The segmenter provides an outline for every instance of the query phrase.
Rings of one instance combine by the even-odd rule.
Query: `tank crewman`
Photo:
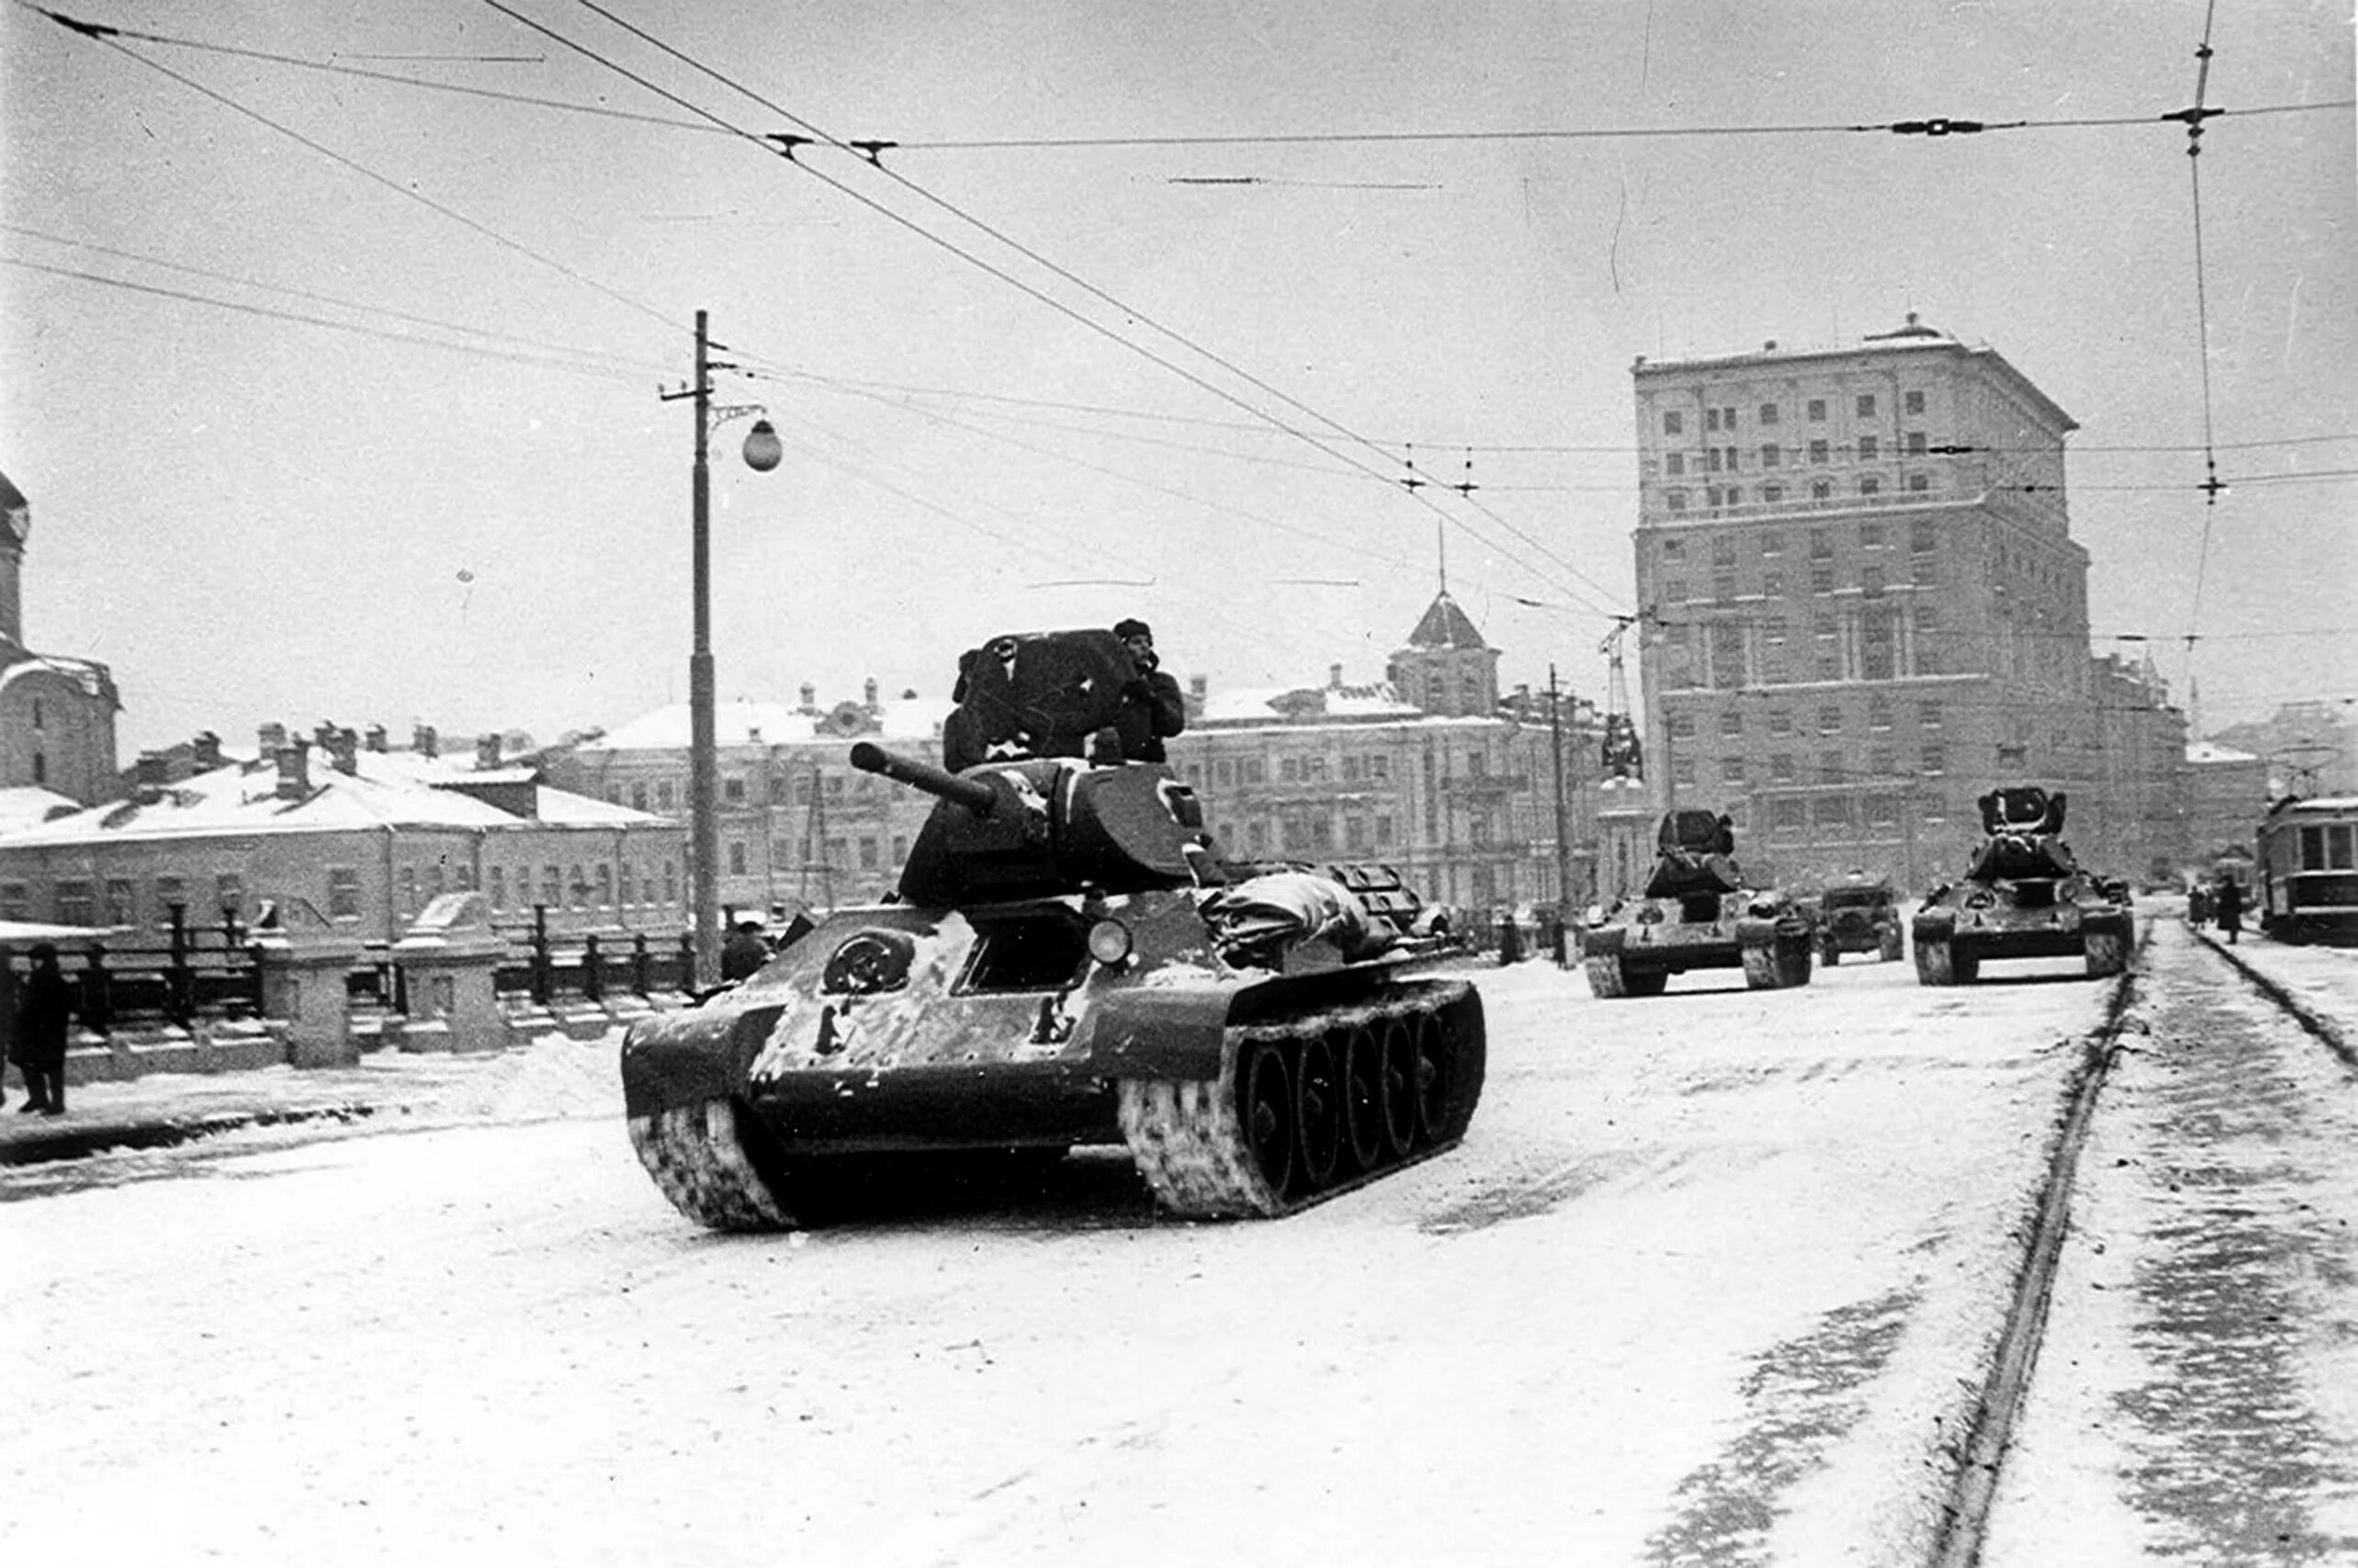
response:
[[[769,960],[771,952],[762,936],[761,924],[746,919],[738,923],[727,936],[720,956],[720,977],[723,982],[736,982],[758,972]]]
[[[1150,627],[1142,620],[1125,617],[1112,628],[1130,651],[1138,673],[1124,689],[1123,705],[1116,721],[1125,761],[1160,763],[1168,761],[1164,739],[1183,732],[1186,716],[1185,702],[1175,678],[1160,671]]]

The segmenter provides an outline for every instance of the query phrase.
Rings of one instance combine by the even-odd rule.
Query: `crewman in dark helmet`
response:
[[[1116,722],[1124,761],[1160,763],[1167,761],[1165,738],[1179,734],[1185,727],[1185,702],[1175,678],[1160,671],[1150,626],[1141,619],[1124,618],[1111,628],[1129,650],[1137,673],[1124,688],[1123,702]]]

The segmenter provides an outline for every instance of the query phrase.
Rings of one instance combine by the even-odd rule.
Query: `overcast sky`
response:
[[[2097,650],[2152,648],[2181,704],[2196,677],[2204,729],[2358,690],[2350,587],[2358,578],[2358,202],[2348,5],[2217,0],[2202,144],[2200,229],[2211,355],[2206,412],[2187,133],[2157,117],[2193,105],[2209,0],[1799,4],[874,4],[62,0],[73,17],[175,41],[81,36],[14,0],[0,12],[6,163],[0,192],[0,465],[33,503],[24,613],[34,649],[107,660],[123,691],[122,754],[214,728],[242,746],[261,720],[558,731],[622,722],[687,692],[691,412],[656,394],[689,378],[695,310],[752,377],[719,377],[720,402],[765,405],[788,444],[781,469],[757,477],[736,461],[745,419],[716,433],[713,488],[716,656],[724,697],[946,690],[957,651],[998,630],[1151,618],[1169,668],[1233,686],[1377,676],[1436,589],[1444,538],[1449,583],[1519,680],[1604,694],[1597,639],[1632,603],[1633,359],[1843,344],[1922,318],[2004,355],[2072,415],[2070,526],[2089,550]],[[2032,125],[1940,139],[1831,129],[1937,117]],[[2204,505],[2206,429],[2231,491]],[[1401,488],[1408,446],[1425,474],[1473,491]],[[897,141],[875,168],[835,141]],[[818,136],[789,164],[762,134]]]

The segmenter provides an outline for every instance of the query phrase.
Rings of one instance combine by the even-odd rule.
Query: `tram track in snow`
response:
[[[2146,1032],[2137,1010],[2152,939],[2150,922],[2140,936],[2132,965],[2116,979],[2101,1024],[2086,1037],[2064,1095],[2054,1143],[1991,1367],[1970,1405],[1967,1432],[1957,1451],[1938,1529],[1926,1560],[1930,1568],[1976,1568],[1980,1561],[2003,1470],[2035,1373],[2070,1225],[2079,1165],[2107,1082],[2129,1035]],[[2347,1068],[2358,1071],[2358,1056],[2341,1027],[2222,943],[2197,931],[2193,933],[2247,987],[2326,1047]]]

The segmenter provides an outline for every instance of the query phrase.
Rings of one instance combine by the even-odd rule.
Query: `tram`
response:
[[[2273,803],[2257,832],[2257,914],[2262,929],[2277,940],[2358,944],[2358,795],[2305,799],[2291,795]]]

